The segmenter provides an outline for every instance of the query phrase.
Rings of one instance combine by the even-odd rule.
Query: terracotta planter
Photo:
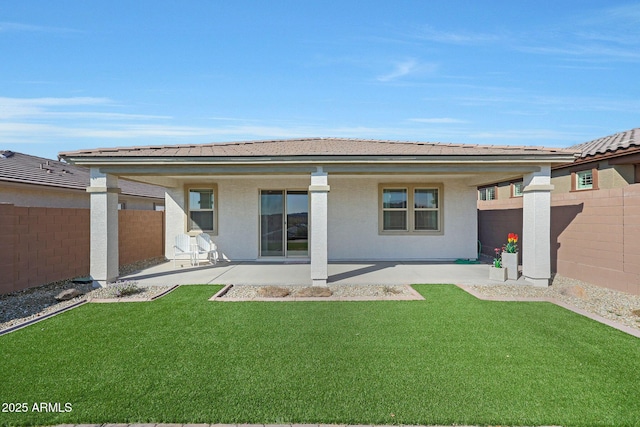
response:
[[[510,280],[518,280],[518,253],[512,253],[502,252],[502,264],[503,268],[506,268],[507,272],[507,278]]]
[[[506,281],[507,277],[507,269],[503,268],[498,268],[494,266],[490,266],[490,273],[489,278],[492,280],[502,281],[502,282]]]

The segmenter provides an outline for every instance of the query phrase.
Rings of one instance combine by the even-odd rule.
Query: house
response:
[[[568,149],[581,153],[578,157],[567,163],[554,166],[552,170],[552,194],[568,193],[577,191],[621,188],[640,182],[640,127],[569,147]],[[482,201],[522,197],[522,181],[519,177],[512,180],[491,183],[478,188],[478,199]]]
[[[551,228],[552,232],[551,265],[553,271],[569,277],[631,293],[640,294],[640,242],[640,213],[640,128],[636,128],[568,147],[580,153],[574,160],[553,166],[551,170]],[[478,206],[479,238],[487,255],[504,241],[504,234],[507,230],[517,232],[522,229],[522,182],[518,176],[511,179],[491,182],[478,187]]]
[[[6,150],[1,150],[0,155],[0,203],[10,203],[17,206],[34,207],[73,208],[90,208],[90,197],[86,190],[90,180],[88,169],[58,161]],[[161,210],[164,206],[164,189],[160,187],[136,182],[122,181],[118,204],[119,209],[150,210]]]
[[[118,251],[112,236],[117,235],[116,196],[122,178],[166,187],[166,257],[172,258],[174,237],[181,233],[208,233],[216,243],[223,257],[230,260],[284,261],[291,258],[309,260],[313,285],[327,285],[327,261],[352,260],[393,260],[446,261],[477,258],[477,187],[514,176],[523,177],[524,220],[523,274],[532,284],[546,286],[550,277],[549,250],[550,168],[573,160],[574,150],[527,147],[490,146],[329,138],[300,139],[193,145],[159,146],[82,150],[59,153],[69,163],[89,168],[91,172],[91,274],[98,283],[112,282],[118,275]]]

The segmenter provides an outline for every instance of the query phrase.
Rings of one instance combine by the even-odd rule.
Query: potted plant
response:
[[[507,270],[504,268],[502,268],[502,260],[500,256],[501,248],[494,248],[495,255],[493,260],[493,264],[490,268],[490,279],[495,280],[501,281],[505,281],[507,277]]]
[[[502,262],[502,266],[507,269],[507,278],[513,280],[518,280],[518,235],[514,233],[509,233],[508,236],[507,243],[503,247],[503,249],[501,258]]]

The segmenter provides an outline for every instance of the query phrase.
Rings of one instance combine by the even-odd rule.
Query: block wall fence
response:
[[[622,188],[552,194],[551,221],[551,269],[561,275],[605,287],[630,293],[640,295],[640,183]],[[493,256],[494,249],[505,244],[508,232],[515,232],[522,236],[522,198],[512,198],[507,200],[478,201],[478,237],[482,245],[483,254]]]
[[[18,207],[11,204],[0,204],[0,294],[8,293],[46,284],[51,282],[89,275],[90,252],[90,209],[26,207]],[[121,210],[119,214],[119,265],[124,265],[164,255],[164,212],[143,210]]]

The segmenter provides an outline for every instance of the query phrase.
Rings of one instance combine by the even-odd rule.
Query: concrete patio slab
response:
[[[167,262],[120,278],[120,280],[135,280],[140,285],[229,284],[266,285],[298,285],[311,286],[310,271],[310,264],[298,262],[284,262],[280,263],[266,262],[220,262],[215,265],[190,266],[173,268],[173,262]],[[422,284],[435,284],[439,283],[471,285],[492,284],[529,284],[522,278],[516,281],[499,282],[489,279],[489,264],[466,264],[421,262],[330,262],[328,268],[329,273],[328,284],[387,285]]]

